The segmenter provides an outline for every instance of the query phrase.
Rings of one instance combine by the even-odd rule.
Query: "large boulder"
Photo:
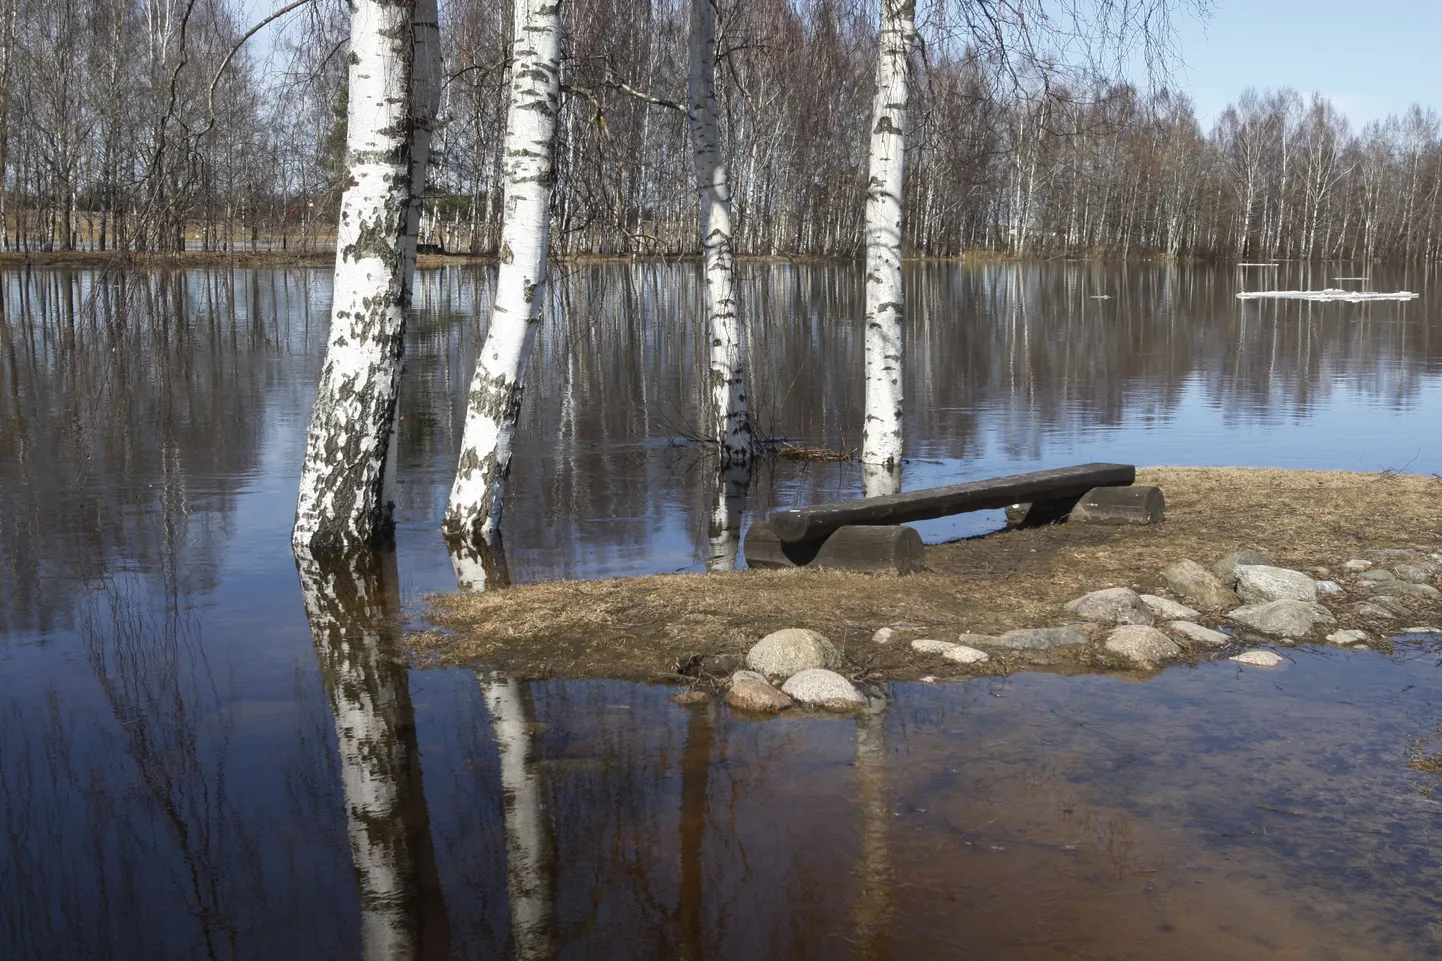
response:
[[[1237,594],[1225,586],[1217,576],[1192,560],[1183,560],[1170,564],[1161,572],[1172,591],[1188,602],[1204,609],[1222,609],[1234,607],[1242,603]]]
[[[1290,599],[1282,599],[1264,603],[1245,606],[1230,612],[1228,619],[1242,627],[1270,636],[1298,638],[1307,636],[1316,626],[1335,624],[1335,618],[1322,605]]]
[[[1236,578],[1235,569],[1240,565],[1257,565],[1272,566],[1276,563],[1267,555],[1254,549],[1242,549],[1228,554],[1212,567],[1212,571],[1226,586],[1235,588],[1236,584]]]
[[[1170,599],[1144,593],[1140,598],[1156,620],[1190,620],[1199,617],[1198,611]]]
[[[1393,569],[1397,579],[1408,582],[1420,584],[1429,584],[1442,573],[1442,565],[1428,561],[1409,564],[1399,564]]]
[[[1233,640],[1226,634],[1189,621],[1181,620],[1168,622],[1167,628],[1189,642],[1202,645],[1216,647],[1225,646]]]
[[[1078,625],[1067,625],[1063,627],[1012,630],[996,637],[977,637],[978,642],[1000,647],[1019,650],[1044,650],[1064,646],[1086,644],[1087,638]]]
[[[836,711],[852,711],[865,708],[867,700],[848,679],[833,671],[820,668],[809,668],[795,673],[782,686],[781,692],[798,702],[809,706]]]
[[[817,632],[805,629],[786,629],[767,635],[751,648],[746,657],[747,666],[772,678],[788,678],[800,671],[812,668],[834,669],[840,666],[841,655],[826,637]]]
[[[1369,592],[1375,595],[1401,597],[1419,601],[1434,601],[1442,599],[1442,593],[1436,588],[1424,584],[1412,583],[1400,580],[1370,584],[1367,588]]]
[[[1066,604],[1065,608],[1068,612],[1089,621],[1113,624],[1151,625],[1154,617],[1140,596],[1130,588],[1116,587],[1091,592]]]
[[[918,653],[929,654],[943,654],[958,645],[954,643],[932,639],[919,639],[911,641],[911,648]]]
[[[1287,599],[1314,603],[1317,599],[1316,581],[1310,576],[1301,572],[1277,567],[1260,565],[1237,565],[1234,572],[1236,591],[1243,601],[1249,604],[1257,604]]]
[[[1250,650],[1229,658],[1233,661],[1250,666],[1265,667],[1273,667],[1283,663],[1284,658],[1271,651],[1261,650]]]
[[[1154,628],[1140,625],[1124,625],[1115,629],[1109,636],[1105,644],[1106,649],[1142,666],[1153,666],[1180,655],[1181,651],[1178,645],[1162,632]]]
[[[758,713],[777,713],[792,706],[792,699],[763,680],[759,681],[749,676],[733,682],[728,690],[725,698],[728,705],[737,710]]]
[[[960,664],[970,664],[984,662],[990,659],[986,652],[973,647],[961,644],[955,644],[941,655],[947,659]]]

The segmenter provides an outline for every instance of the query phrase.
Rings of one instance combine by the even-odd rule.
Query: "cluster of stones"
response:
[[[1343,565],[1347,587],[1330,578],[1331,571],[1317,568],[1310,574],[1277,566],[1272,559],[1253,549],[1231,553],[1209,569],[1189,559],[1169,564],[1161,573],[1173,598],[1139,593],[1131,588],[1113,587],[1091,592],[1066,604],[1066,611],[1082,622],[1111,627],[1102,645],[1112,656],[1139,667],[1156,668],[1189,652],[1219,653],[1254,635],[1285,645],[1321,638],[1338,646],[1365,648],[1374,634],[1357,628],[1338,629],[1338,618],[1321,599],[1339,600],[1360,593],[1370,596],[1352,607],[1351,615],[1376,622],[1413,616],[1407,601],[1427,603],[1442,600],[1442,594],[1430,582],[1442,578],[1442,553],[1427,555],[1419,551],[1373,551],[1374,560],[1356,558]],[[963,633],[956,643],[927,639],[912,641],[913,650],[968,665],[989,659],[986,648],[1036,650],[1089,643],[1081,623],[1059,627],[1010,631],[997,637]],[[1241,664],[1266,667],[1282,664],[1283,658],[1270,650],[1245,650],[1229,658]],[[1437,633],[1437,628],[1411,627],[1395,633]],[[1227,629],[1219,630],[1201,623],[1208,618]],[[1390,571],[1381,565],[1384,560],[1393,564]]]
[[[839,712],[853,712],[867,707],[867,699],[850,680],[836,671],[841,665],[841,655],[829,639],[817,632],[804,629],[787,629],[767,635],[748,651],[745,661],[747,668],[731,675],[725,699],[733,709],[757,714],[775,714],[799,704],[814,709]]]

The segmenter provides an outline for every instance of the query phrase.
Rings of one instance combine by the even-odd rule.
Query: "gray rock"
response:
[[[977,640],[988,645],[1020,650],[1043,650],[1063,646],[1085,644],[1087,639],[1085,635],[1077,625],[1068,625],[1064,627],[1012,630],[999,636]]]
[[[1395,576],[1400,580],[1417,584],[1429,584],[1442,570],[1442,566],[1428,561],[1414,564],[1399,564],[1394,569]]]
[[[1182,649],[1164,633],[1154,628],[1140,625],[1123,625],[1112,631],[1105,643],[1106,649],[1143,666],[1153,666],[1180,655]]]
[[[958,644],[952,646],[949,650],[942,652],[942,656],[956,663],[965,664],[979,663],[989,660],[989,656],[986,652],[966,645]]]
[[[1281,599],[1273,601],[1241,607],[1228,614],[1228,619],[1241,626],[1271,636],[1296,638],[1308,635],[1315,626],[1335,624],[1335,619],[1322,605],[1291,599]]]
[[[725,698],[728,705],[737,710],[759,713],[777,713],[792,707],[792,698],[763,680],[759,681],[751,678],[744,678],[731,685]]]
[[[1317,580],[1315,583],[1316,590],[1319,595],[1340,593],[1342,589],[1341,585],[1335,581],[1331,580]]]
[[[1371,584],[1387,582],[1392,582],[1397,580],[1396,576],[1390,571],[1383,569],[1372,569],[1364,571],[1360,574],[1358,579],[1365,584]]]
[[[1285,659],[1273,652],[1262,650],[1254,650],[1244,652],[1229,659],[1248,666],[1273,667],[1282,663]]]
[[[1233,641],[1227,634],[1184,620],[1176,620],[1167,624],[1167,628],[1190,642],[1213,647],[1224,646]]]
[[[1363,644],[1372,639],[1367,631],[1352,629],[1337,631],[1326,636],[1326,640],[1330,643],[1342,646],[1352,646],[1358,644]]]
[[[811,706],[836,711],[852,711],[865,708],[867,704],[866,699],[848,679],[833,671],[820,668],[810,668],[794,673],[782,686],[781,691],[797,702]]]
[[[1356,573],[1364,572],[1374,566],[1374,562],[1363,559],[1351,559],[1343,564],[1343,569],[1349,572]]]
[[[734,685],[736,683],[743,680],[752,680],[759,681],[763,683],[770,683],[764,674],[756,671],[748,670],[738,670],[731,675],[729,683]]]
[[[957,646],[954,643],[931,639],[920,639],[911,641],[911,648],[919,653],[930,654],[943,654]]]
[[[1434,601],[1442,599],[1442,591],[1428,585],[1397,580],[1395,581],[1376,583],[1368,586],[1369,592],[1375,595],[1398,596],[1420,601]]]
[[[746,657],[747,666],[772,678],[787,678],[800,671],[810,668],[822,668],[833,669],[840,666],[841,659],[838,651],[826,637],[816,632],[804,629],[786,629],[768,635],[751,648]]]
[[[1241,565],[1275,566],[1275,561],[1267,555],[1259,551],[1251,549],[1242,549],[1228,554],[1212,567],[1212,571],[1226,586],[1232,588],[1236,588],[1236,579],[1235,568]]]
[[[1091,592],[1066,604],[1065,608],[1068,612],[1089,621],[1112,624],[1127,624],[1150,625],[1154,619],[1151,612],[1138,594],[1129,588],[1117,587]]]
[[[879,644],[884,644],[888,643],[892,640],[894,633],[893,629],[889,627],[884,627],[877,630],[872,637],[873,642]]]
[[[1316,581],[1303,572],[1270,566],[1250,565],[1239,565],[1235,568],[1236,590],[1243,601],[1249,604],[1259,604],[1279,600],[1294,600],[1306,602],[1315,602],[1317,598]]]
[[[996,644],[998,639],[994,636],[974,634],[970,633],[964,633],[958,636],[958,645],[975,647],[979,645],[983,646]]]
[[[1139,597],[1156,620],[1175,620],[1184,621],[1193,619],[1199,616],[1199,612],[1191,608],[1172,600],[1149,594],[1144,594]]]
[[[1171,564],[1162,570],[1162,574],[1172,591],[1190,603],[1204,609],[1218,609],[1234,607],[1240,603],[1240,598],[1233,591],[1226,587],[1217,576],[1192,560],[1183,560]]]
[[[1415,626],[1401,629],[1398,633],[1403,634],[1442,634],[1442,631],[1435,627],[1425,626]]]
[[[1385,596],[1376,596],[1369,601],[1360,603],[1354,606],[1353,611],[1361,616],[1388,619],[1410,618],[1413,612],[1397,598]]]

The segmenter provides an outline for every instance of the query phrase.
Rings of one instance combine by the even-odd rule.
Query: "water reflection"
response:
[[[499,771],[505,824],[506,874],[514,956],[522,961],[538,961],[554,956],[553,910],[554,856],[535,743],[537,728],[528,690],[514,679],[491,672],[476,675],[484,695],[499,755]]]
[[[399,593],[394,552],[353,554],[346,564],[322,563],[306,555],[297,555],[301,587],[322,678],[333,713],[350,842],[361,911],[361,940],[364,957],[378,961],[448,957],[450,946],[449,927],[432,845],[406,667],[397,644]]]

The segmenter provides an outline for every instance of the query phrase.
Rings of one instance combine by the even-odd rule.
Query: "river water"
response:
[[[574,957],[1425,958],[1442,953],[1439,777],[1410,770],[1409,754],[1442,725],[1442,673],[1430,655],[1299,649],[1275,672],[1176,667],[1149,681],[1030,674],[942,686],[893,685],[884,709],[842,721],[800,717],[757,723],[669,704],[667,687],[583,680],[516,681],[483,671],[409,670],[396,654],[397,620],[415,619],[423,593],[456,587],[438,528],[459,438],[464,393],[494,280],[487,269],[421,271],[404,394],[396,554],[308,606],[287,544],[305,428],[326,338],[328,270],[139,273],[52,269],[0,274],[0,958]],[[1376,268],[1371,288],[1422,292],[1412,303],[1237,302],[1239,288],[1331,286],[1358,265],[1287,265],[1278,271],[1059,264],[910,270],[906,488],[1087,461],[1442,472],[1442,300],[1432,271]],[[694,267],[594,265],[560,271],[527,394],[505,525],[513,581],[706,570],[716,481],[702,433]],[[740,288],[754,353],[751,395],[763,434],[845,450],[860,444],[859,269],[747,263]],[[856,465],[771,459],[756,471],[747,513],[859,493]],[[930,541],[983,531],[999,521],[985,513],[921,526]]]

